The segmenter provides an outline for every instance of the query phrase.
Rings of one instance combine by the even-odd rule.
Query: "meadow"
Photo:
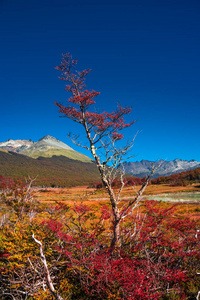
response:
[[[109,198],[106,189],[97,189],[93,187],[83,186],[78,187],[64,188],[50,188],[52,187],[46,188],[36,189],[37,193],[37,197],[40,202],[48,203],[49,202],[53,203],[57,201],[66,201],[67,204],[71,204],[75,201],[83,201],[92,203],[97,204],[97,202],[105,201],[109,202]],[[167,194],[187,192],[196,193],[200,192],[200,188],[199,184],[191,184],[187,186],[172,186],[168,184],[162,184],[156,185],[150,184],[146,189],[144,193],[144,198],[151,195]],[[121,194],[121,199],[126,200],[134,197],[140,188],[140,185],[134,185],[132,186],[125,186]]]

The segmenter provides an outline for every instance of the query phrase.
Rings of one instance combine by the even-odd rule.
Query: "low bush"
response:
[[[80,202],[71,207],[62,203],[58,203],[54,206],[42,206],[33,199],[28,184],[20,188],[1,190],[1,207],[0,268],[1,274],[0,299],[27,299],[31,300],[40,299],[122,299],[142,300],[151,299],[196,299],[200,283],[200,248],[199,219],[193,221],[188,214],[177,214],[177,207],[164,203],[149,201],[143,202],[136,212],[131,213],[122,223],[120,242],[113,252],[109,251],[112,228],[110,206],[104,205],[99,208],[92,208]],[[32,233],[41,243],[50,277],[56,293],[52,293],[48,284],[47,275],[39,246],[32,237]]]

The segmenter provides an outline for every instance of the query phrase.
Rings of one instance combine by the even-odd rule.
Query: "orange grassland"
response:
[[[37,199],[41,202],[46,203],[65,202],[70,205],[74,203],[74,201],[89,202],[90,204],[100,202],[107,202],[109,199],[105,189],[96,190],[95,188],[89,188],[85,186],[80,187],[64,188],[49,188],[39,189],[36,194],[37,194]],[[188,186],[184,187],[180,186],[171,186],[166,184],[164,185],[150,185],[146,189],[144,196],[145,199],[145,195],[156,195],[164,193],[169,193],[192,192],[200,192],[200,185],[195,184]],[[139,186],[124,187],[121,196],[123,200],[128,200],[134,197],[139,189],[141,187]]]
[[[100,207],[106,204],[110,206],[109,200],[105,190],[104,189],[98,190],[92,188],[82,187],[75,187],[71,188],[51,188],[41,189],[36,192],[37,198],[39,201],[47,205],[53,205],[57,202],[61,202],[66,204],[72,206],[76,205],[80,203],[87,205],[93,209],[98,213]],[[145,199],[145,195],[153,195],[165,193],[194,192],[200,192],[200,185],[194,185],[183,187],[178,186],[174,187],[167,185],[149,185],[145,191],[143,199]],[[178,202],[180,203],[175,204],[176,208],[176,215],[185,216],[189,215],[191,219],[199,220],[200,212],[200,203],[182,203]],[[120,202],[123,204],[123,202],[132,198],[136,195],[136,191],[141,187],[138,186],[134,187],[125,187],[122,193],[122,197],[124,201]],[[174,203],[162,202],[162,206],[170,207],[172,204],[174,207]]]

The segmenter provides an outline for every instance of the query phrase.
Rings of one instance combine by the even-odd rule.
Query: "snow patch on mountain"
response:
[[[60,141],[57,139],[49,135],[47,135],[42,138],[38,140],[39,141],[35,143],[34,146],[41,146],[43,145],[48,147],[49,145],[49,148],[60,149],[74,150],[66,144],[61,141]]]
[[[31,140],[14,140],[10,139],[4,142],[0,143],[0,148],[1,148],[8,151],[15,152],[19,153],[24,150],[27,149],[33,145],[35,143]]]
[[[10,139],[4,142],[0,143],[0,148],[1,148],[8,151],[27,154],[26,153],[26,151],[32,151],[30,152],[37,151],[45,151],[51,149],[64,149],[74,151],[73,149],[66,144],[53,137],[49,135],[47,135],[42,138],[37,141],[38,142],[34,142],[31,140],[14,140]]]
[[[177,173],[200,167],[200,162],[198,161],[192,160],[188,161],[186,160],[176,159],[172,161],[169,161],[161,160],[156,162],[145,160],[141,160],[139,163],[138,161],[134,162],[125,162],[123,163],[123,167],[125,171],[125,173],[133,175],[133,176],[142,177],[149,175],[152,169],[152,166],[157,167],[155,166],[159,166],[158,168],[153,175],[152,178],[155,178],[161,176],[166,176]]]

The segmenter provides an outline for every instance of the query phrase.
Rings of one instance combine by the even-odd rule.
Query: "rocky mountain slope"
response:
[[[172,161],[159,160],[161,161],[156,162],[145,160],[133,162],[124,162],[123,165],[125,172],[134,176],[141,177],[147,176],[151,171],[152,169],[152,165],[156,166],[160,166],[159,167],[155,172],[152,177],[155,178],[161,176],[166,176],[177,173],[200,167],[200,161],[190,160],[191,161],[176,159]]]
[[[10,139],[4,142],[0,143],[0,148],[7,151],[11,151],[16,153],[20,153],[25,150],[32,146],[35,143],[31,140],[14,140]]]
[[[53,155],[60,156],[60,155],[65,156],[71,159],[78,160],[86,162],[91,162],[90,158],[76,151],[70,147],[68,145],[49,135],[47,135],[42,138],[37,141],[38,142],[34,142],[31,140],[12,140],[10,139],[5,142],[0,143],[0,149],[17,153],[25,155],[33,158],[37,158],[41,156],[44,157],[52,157]]]

